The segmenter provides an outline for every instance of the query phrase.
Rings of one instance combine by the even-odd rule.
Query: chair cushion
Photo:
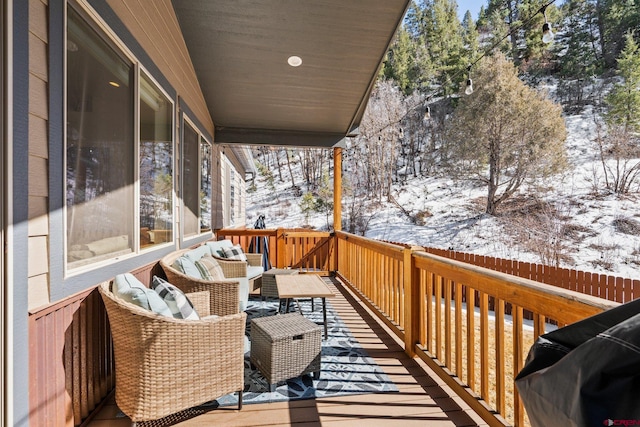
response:
[[[204,255],[209,254],[210,256],[210,248],[205,245],[201,245],[201,246],[186,252],[183,256],[187,257],[190,260],[194,262],[201,259]]]
[[[247,308],[249,296],[249,280],[245,277],[238,278],[233,278],[232,280],[239,280],[239,307],[240,311],[245,311]]]
[[[223,248],[223,253],[224,258],[245,261],[247,261],[247,258],[242,249],[239,245],[235,245],[230,248]]]
[[[247,276],[250,280],[251,279],[261,276],[263,274],[264,270],[262,266],[252,266],[248,265],[247,268]]]
[[[190,258],[183,255],[177,258],[174,262],[172,266],[181,272],[191,277],[202,279],[202,276],[195,264]]]
[[[206,242],[206,246],[210,249],[211,255],[224,257],[223,252],[223,248],[229,248],[233,246],[233,244],[230,240],[224,239],[225,240],[214,241],[210,241]]]
[[[181,290],[160,277],[154,275],[152,281],[152,287],[168,306],[174,318],[192,320],[198,320],[200,318],[189,299]]]
[[[112,290],[115,296],[152,312],[168,317],[173,317],[172,313],[166,302],[162,299],[154,289],[147,288],[134,276],[130,273],[125,273],[116,276],[113,281]]]
[[[195,262],[196,267],[197,267],[201,274],[203,279],[208,280],[219,280],[225,278],[222,268],[218,262],[208,253],[199,260]]]

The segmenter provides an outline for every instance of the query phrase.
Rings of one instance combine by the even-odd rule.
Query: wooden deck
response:
[[[208,426],[280,426],[299,424],[313,426],[328,425],[345,426],[349,425],[386,426],[404,426],[408,424],[424,426],[483,426],[487,425],[459,398],[419,359],[411,359],[402,350],[401,343],[392,334],[344,285],[335,279],[331,279],[331,286],[337,295],[330,302],[361,344],[398,387],[399,392],[392,393],[370,394],[266,404],[246,404],[240,412],[234,408],[218,408],[207,412],[187,411],[168,423],[145,423],[145,425]],[[114,427],[131,425],[130,419],[122,417],[112,397],[99,413],[88,423],[88,427]]]

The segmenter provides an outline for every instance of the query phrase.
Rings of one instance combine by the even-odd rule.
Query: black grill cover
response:
[[[515,383],[533,427],[570,426],[640,425],[640,298],[581,321],[540,336],[530,349],[525,365],[515,379]]]

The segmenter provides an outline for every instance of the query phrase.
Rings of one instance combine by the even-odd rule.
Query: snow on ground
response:
[[[640,197],[639,193],[623,196],[594,191],[594,184],[603,182],[603,174],[594,143],[595,124],[591,110],[587,109],[579,115],[565,117],[568,132],[567,147],[570,167],[567,173],[554,178],[552,183],[541,183],[554,190],[545,191],[538,189],[535,194],[555,204],[571,234],[554,237],[551,230],[547,237],[554,242],[553,238],[562,239],[564,246],[561,267],[601,273],[635,279],[640,279]],[[372,212],[366,237],[439,248],[450,248],[459,251],[530,262],[541,263],[541,255],[513,235],[532,234],[527,228],[504,217],[493,217],[483,214],[486,189],[441,178],[417,178],[408,180],[404,186],[394,188],[394,198],[410,214],[426,213],[421,225],[416,225],[392,203],[384,202]],[[306,224],[315,229],[328,229],[326,215],[314,213],[307,218],[300,212],[299,198],[293,196],[289,182],[282,183],[275,179],[275,190],[267,188],[263,178],[259,175],[256,179],[258,191],[247,194],[247,226],[251,227],[259,214],[264,214],[267,228],[300,227]],[[625,234],[616,230],[616,221],[632,225]],[[522,198],[532,193],[523,192]]]

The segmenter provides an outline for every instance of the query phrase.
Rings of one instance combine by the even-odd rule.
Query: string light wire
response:
[[[545,14],[547,7],[553,4],[557,0],[550,0],[542,6],[534,13],[525,20],[520,22],[521,24],[507,32],[502,38],[495,42],[488,48],[483,51],[483,53],[472,62],[463,70],[457,71],[451,78],[447,77],[448,81],[453,81],[463,73],[468,72],[468,80],[471,80],[470,75],[471,69],[482,59],[491,53],[495,48],[501,44],[516,31],[519,31],[536,18],[537,14],[543,14],[546,22],[546,14]],[[421,107],[425,108],[425,117],[427,110],[431,116],[431,110],[429,106],[424,107],[424,100],[409,108],[397,121],[389,123],[374,133],[373,136],[380,134],[388,128],[399,123],[403,120],[411,113]],[[433,93],[425,98],[428,102],[434,94]]]

